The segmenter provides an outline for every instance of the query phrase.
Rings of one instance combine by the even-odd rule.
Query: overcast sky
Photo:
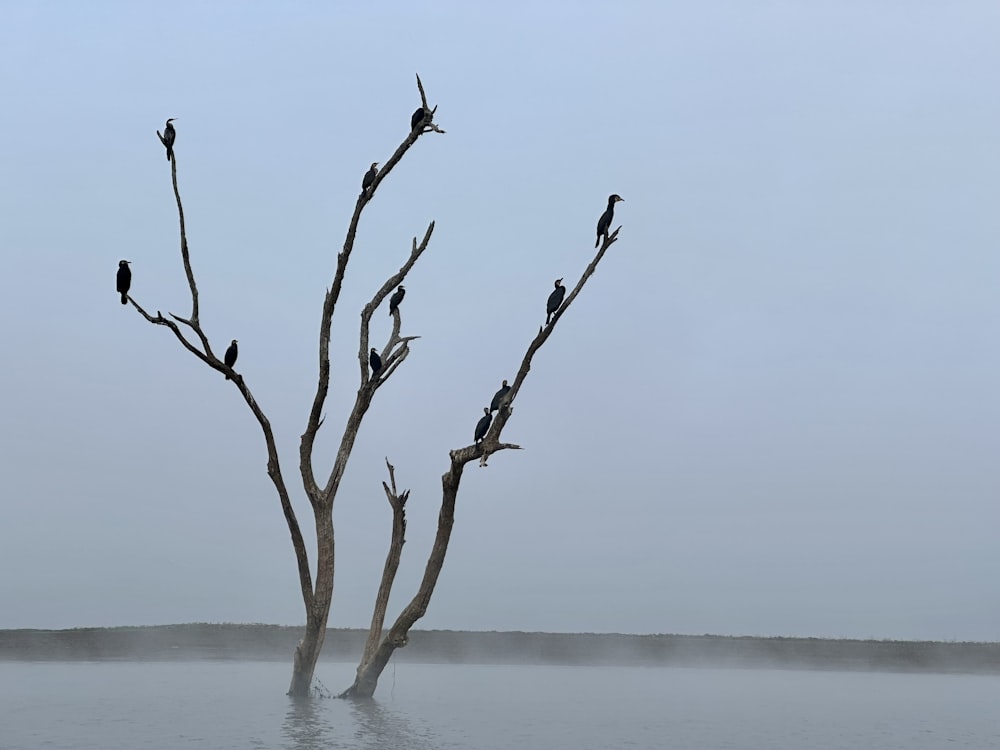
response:
[[[407,362],[379,393],[363,427],[335,508],[338,563],[331,626],[367,626],[392,518],[381,489],[386,455],[411,493],[407,542],[390,616],[413,594],[432,541],[449,450],[470,444],[476,420],[503,378],[513,378],[557,275],[574,284],[593,255],[594,227],[610,192],[619,193],[620,239],[536,359],[503,437],[526,448],[466,469],[450,553],[423,628],[1000,640],[1000,88],[1000,3],[830,2],[469,3],[399,4],[5,3],[0,31],[0,249],[2,492],[0,507],[0,629],[211,621],[304,623],[291,543],[269,478],[261,433],[235,388],[117,300],[113,282],[118,259],[133,261],[133,295],[146,309],[189,313],[168,164],[154,131],[176,117],[178,169],[204,325],[217,351],[239,338],[241,371],[278,432],[286,478],[297,491],[298,443],[315,387],[319,312],[366,168],[391,156],[408,131],[419,71],[446,135],[424,135],[382,186],[363,218],[334,328],[333,385],[316,468],[326,476],[356,386],[359,308],[408,255],[411,238],[438,222],[430,248],[407,280],[403,334],[420,335]],[[295,506],[311,537],[312,516],[299,490]],[[380,347],[390,327],[381,309],[372,335]]]

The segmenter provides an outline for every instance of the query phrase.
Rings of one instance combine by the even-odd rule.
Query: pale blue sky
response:
[[[594,226],[610,192],[619,192],[620,240],[536,360],[504,437],[526,448],[465,471],[452,547],[424,627],[1000,640],[1000,211],[999,5],[991,2],[797,2],[416,4],[6,3],[0,28],[0,241],[6,266],[0,281],[3,500],[0,504],[0,628],[222,621],[303,622],[291,546],[266,469],[261,434],[235,390],[118,301],[112,280],[120,257],[133,261],[133,296],[149,310],[188,312],[168,165],[154,131],[176,116],[179,174],[206,329],[218,351],[238,337],[241,370],[279,433],[286,477],[296,480],[297,445],[314,389],[318,315],[363,174],[371,161],[384,162],[406,134],[419,71],[446,135],[425,135],[386,182],[365,214],[334,329],[334,398],[319,449],[331,456],[357,382],[356,343],[359,307],[408,254],[410,238],[437,221],[430,249],[407,280],[403,333],[423,336],[370,410],[337,502],[338,566],[332,626],[366,626],[388,539],[389,511],[380,487],[387,455],[411,493],[408,538],[394,608],[413,595],[433,534],[448,449],[464,446],[501,378],[511,377],[539,323],[555,276],[574,283],[593,254]],[[295,504],[311,535],[311,515],[300,493]],[[377,314],[375,340],[388,334],[388,316]]]

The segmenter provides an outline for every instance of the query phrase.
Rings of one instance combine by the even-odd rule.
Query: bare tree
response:
[[[283,475],[271,424],[256,400],[245,378],[215,354],[199,317],[199,293],[190,257],[178,180],[176,148],[168,148],[173,189],[179,217],[181,255],[189,287],[192,307],[188,318],[172,313],[151,315],[129,295],[128,300],[149,323],[169,328],[184,348],[213,369],[225,374],[239,391],[261,427],[268,455],[267,472],[276,489],[292,541],[306,616],[305,633],[295,650],[289,696],[308,696],[316,664],[324,642],[333,593],[335,541],[332,520],[333,505],[361,424],[378,389],[396,372],[410,352],[409,342],[419,337],[401,335],[401,310],[392,307],[393,330],[380,352],[369,344],[371,318],[377,308],[402,282],[427,248],[435,226],[431,221],[420,243],[414,236],[410,252],[397,272],[388,277],[362,310],[358,352],[359,386],[330,472],[321,486],[314,470],[314,444],[321,425],[330,381],[330,337],[332,321],[354,244],[360,217],[382,182],[421,136],[429,132],[444,133],[433,120],[437,109],[429,106],[420,78],[416,77],[422,105],[412,116],[411,131],[379,171],[372,165],[359,194],[331,285],[325,295],[320,324],[318,385],[299,447],[299,473],[314,516],[317,554],[314,580],[303,536]],[[484,466],[489,454],[519,446],[500,442],[500,435],[511,414],[510,406],[529,370],[532,356],[549,336],[563,311],[572,303],[608,247],[617,239],[617,229],[605,242],[571,294],[550,323],[532,340],[515,380],[484,440],[450,452],[451,466],[443,478],[443,495],[437,535],[419,591],[383,638],[382,629],[389,596],[400,558],[405,534],[405,506],[409,492],[397,493],[393,466],[388,464],[391,485],[383,484],[393,512],[392,538],[369,635],[355,684],[344,695],[372,695],[380,675],[395,648],[405,645],[409,629],[426,611],[444,561],[453,522],[454,506],[464,465],[478,458]],[[370,350],[377,353],[382,366],[375,370],[370,367]]]

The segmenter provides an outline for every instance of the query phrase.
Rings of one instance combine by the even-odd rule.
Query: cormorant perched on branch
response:
[[[238,357],[238,344],[237,340],[233,339],[230,345],[227,349],[224,355],[224,362],[227,367],[232,368],[236,362]],[[228,373],[224,376],[226,380],[231,380],[230,376]]]
[[[173,154],[172,148],[176,137],[176,133],[172,121],[177,118],[169,118],[166,122],[163,134],[161,136],[158,130],[157,134],[166,149],[167,161],[172,160]]]
[[[474,437],[475,442],[478,443],[484,438],[492,422],[492,417],[489,408],[484,408],[484,412],[485,416],[480,419],[476,425]]]
[[[372,184],[377,174],[377,162],[373,162],[370,168],[364,176],[362,186],[363,191],[366,191]]]
[[[597,225],[597,240],[595,243],[595,248],[599,246],[601,241],[602,235],[606,240],[613,220],[614,210],[614,203],[625,200],[616,194],[612,194],[609,198],[607,208],[600,218]]]
[[[405,295],[405,288],[401,283],[390,298],[389,311],[390,316],[396,310],[403,299]]]
[[[124,305],[128,303],[127,294],[130,288],[131,280],[131,272],[129,268],[129,261],[124,260],[120,260],[117,273],[116,286],[117,291],[121,294],[121,303]]]
[[[499,408],[502,400],[511,389],[506,379],[502,381],[502,386],[495,394],[490,405],[490,412],[497,411]]]
[[[558,310],[563,301],[566,290],[562,283],[561,278],[554,281],[555,290],[548,297],[546,309],[547,314],[546,325],[550,323],[552,315]]]
[[[424,108],[420,107],[415,111],[411,117],[411,131],[423,122],[425,114]]]
[[[369,363],[372,370],[372,378],[376,379],[382,367],[382,362],[380,357],[377,352],[376,348],[372,347],[370,351]]]

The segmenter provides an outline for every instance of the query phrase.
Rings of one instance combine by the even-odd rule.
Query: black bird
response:
[[[171,118],[166,121],[163,135],[161,136],[157,130],[157,134],[166,149],[166,155],[169,162],[173,157],[173,152],[172,148],[176,137],[176,133],[172,121],[176,118]]]
[[[405,295],[405,289],[403,285],[399,285],[397,289],[390,298],[389,313],[391,316],[396,310],[403,299]]]
[[[550,323],[552,315],[558,310],[563,301],[566,290],[562,283],[561,278],[554,281],[555,290],[550,293],[547,301],[546,310],[547,314],[546,325]]]
[[[502,386],[495,394],[490,405],[490,412],[497,411],[499,408],[502,400],[511,389],[506,379],[502,381]]]
[[[366,191],[372,184],[377,174],[377,162],[373,162],[370,168],[364,176],[362,186],[363,191]]]
[[[602,236],[607,239],[611,224],[613,220],[614,210],[614,203],[625,200],[616,194],[612,194],[609,198],[607,208],[600,218],[597,225],[597,240],[595,243],[595,248],[599,246]]]
[[[377,378],[379,373],[382,368],[382,361],[375,348],[371,347],[369,361],[372,371],[372,378]]]
[[[479,443],[485,436],[492,422],[492,417],[489,408],[484,408],[484,412],[485,416],[481,418],[476,425],[474,439],[476,443]]]
[[[232,368],[236,362],[238,357],[238,342],[234,338],[224,354],[224,362],[227,367]],[[228,373],[224,376],[226,380],[231,380],[230,376]]]
[[[121,295],[121,303],[124,305],[128,303],[127,294],[130,288],[131,280],[131,272],[129,268],[129,261],[124,260],[120,260],[117,275],[117,290]]]
[[[424,110],[421,106],[415,111],[411,117],[411,131],[423,122],[425,114]]]

